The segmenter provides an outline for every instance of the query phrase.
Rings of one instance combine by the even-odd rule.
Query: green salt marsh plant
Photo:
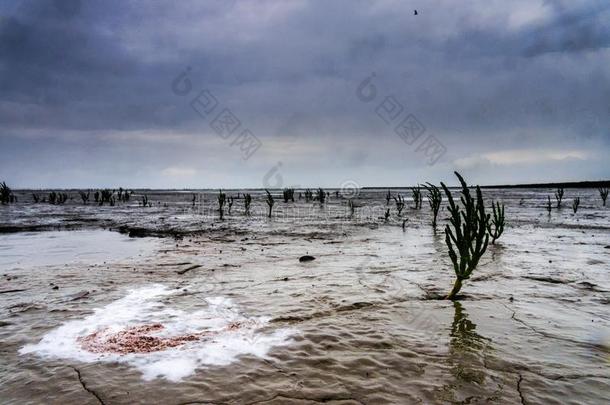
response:
[[[64,204],[68,199],[68,194],[64,193],[60,193],[53,191],[49,193],[48,198],[48,202],[53,205],[57,205]]]
[[[84,205],[88,204],[89,199],[90,195],[90,191],[85,192],[81,190],[80,192],[79,190],[79,194]]]
[[[404,199],[398,192],[397,197],[393,197],[395,201],[396,205],[397,213],[398,211],[398,216],[401,216],[402,210],[404,209],[405,205]]]
[[[606,202],[608,195],[608,191],[609,191],[607,187],[606,188],[600,187],[598,190],[603,202],[603,206],[606,206]]]
[[[417,187],[413,187],[411,188],[412,192],[413,200],[415,204],[415,209],[420,209],[422,204],[422,195],[419,184],[418,183]]]
[[[558,209],[561,208],[561,205],[564,194],[564,189],[560,187],[557,190],[555,193],[555,198],[557,203],[557,207]]]
[[[387,222],[389,220],[390,216],[390,209],[388,209],[390,208],[386,209],[384,216],[384,220]]]
[[[294,188],[286,188],[284,189],[283,190],[283,197],[284,203],[290,202],[288,201],[294,202],[294,192],[295,192]]]
[[[505,220],[505,214],[504,216],[505,209],[504,204],[501,205],[498,201],[494,204],[492,200],[493,217],[492,215],[487,222],[487,229],[488,233],[492,240],[491,243],[495,245],[495,240],[497,240],[502,234],[504,230]]]
[[[266,202],[268,206],[269,211],[268,212],[268,216],[270,219],[272,215],[272,211],[275,201],[274,203],[274,199],[270,192],[266,189],[265,190],[267,195],[266,198]]]
[[[388,189],[385,199],[386,199],[386,205],[389,205],[389,203],[392,198],[392,196],[390,190]]]
[[[0,182],[0,201],[2,205],[6,205],[10,203],[15,198],[13,197],[12,196],[12,191],[8,185],[7,186],[6,182],[2,182],[1,184]]]
[[[573,200],[572,207],[574,215],[575,214],[577,213],[580,203],[580,197],[575,197]]]
[[[114,206],[115,199],[114,196],[114,191],[109,189],[104,189],[100,191],[100,192],[98,201],[99,205],[101,206],[105,203],[107,203],[112,206]]]
[[[247,192],[244,196],[244,203],[245,211],[245,215],[249,216],[250,214],[250,207],[252,199],[251,195],[248,193]]]
[[[306,202],[308,202],[312,200],[313,198],[313,194],[311,190],[310,189],[306,189],[304,193]]]
[[[34,203],[39,203],[40,201],[40,196],[38,194],[32,193],[32,198],[33,196]]]
[[[430,183],[426,183],[424,186],[428,192],[427,198],[433,214],[432,222],[432,226],[435,230],[437,226],[437,218],[439,210],[441,205],[442,199],[442,193],[438,187]]]
[[[546,208],[549,214],[551,213],[552,208],[551,199],[550,201],[550,196],[547,196],[547,203]]]
[[[219,193],[219,194],[217,199],[219,208],[219,215],[221,220],[223,220],[224,216],[224,207],[226,204],[226,195],[220,188]]]
[[[452,289],[445,298],[449,300],[455,299],[461,288],[464,281],[468,279],[477,266],[480,259],[486,251],[489,240],[489,236],[486,229],[488,218],[486,214],[480,186],[476,186],[476,197],[472,197],[465,181],[459,173],[455,172],[461,184],[461,207],[455,202],[450,190],[441,181],[441,185],[449,202],[448,210],[450,214],[449,223],[445,227],[446,243],[456,276],[456,280]]]
[[[127,190],[120,187],[117,193],[117,198],[119,202],[123,202],[124,203],[129,201],[130,196],[130,192]]]
[[[141,201],[142,207],[152,207],[152,203],[149,200],[148,196],[145,194],[141,197],[142,203]]]
[[[316,193],[316,199],[322,204],[324,204],[326,199],[326,193],[322,188],[318,188],[317,192]]]

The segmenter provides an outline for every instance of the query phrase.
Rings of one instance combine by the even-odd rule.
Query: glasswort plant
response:
[[[608,191],[609,191],[607,187],[606,188],[600,187],[598,190],[603,202],[603,206],[606,206],[606,202],[608,195]]]
[[[415,204],[415,209],[420,209],[422,204],[422,195],[419,184],[417,187],[415,187],[411,188],[413,197],[413,200]]]
[[[251,195],[248,193],[247,192],[244,196],[244,203],[245,211],[245,215],[249,216],[250,214],[250,207],[252,199]]]
[[[557,208],[560,209],[561,207],[562,200],[564,195],[564,189],[560,187],[557,190],[555,193],[555,198],[557,202]]]
[[[498,201],[494,204],[492,200],[493,217],[488,219],[487,226],[487,230],[492,239],[491,243],[495,245],[495,240],[497,240],[502,234],[504,230],[505,220],[504,212],[505,210],[504,204],[501,205]]]
[[[223,220],[224,216],[224,207],[226,203],[226,197],[225,193],[222,192],[222,188],[221,190],[220,188],[218,198],[219,211],[220,219]]]
[[[272,214],[272,209],[274,205],[274,199],[270,192],[266,189],[265,189],[267,196],[266,202],[268,206],[269,210],[268,213],[268,217],[271,218]]]
[[[484,201],[479,186],[476,187],[476,199],[471,196],[468,186],[460,174],[455,172],[461,184],[461,202],[463,208],[456,204],[450,191],[445,184],[440,182],[449,202],[450,222],[445,228],[446,242],[456,275],[456,280],[452,289],[445,298],[449,300],[455,299],[462,286],[463,281],[469,278],[471,274],[477,266],[480,259],[486,250],[489,240],[486,228],[488,217],[485,213]]]
[[[573,213],[576,214],[579,207],[580,201],[580,197],[575,197],[572,204]]]
[[[439,210],[441,205],[442,199],[442,194],[438,187],[430,183],[426,183],[424,186],[428,192],[428,196],[427,196],[433,215],[432,226],[435,230],[437,226],[437,218]]]
[[[4,205],[9,204],[13,199],[14,201],[14,197],[12,197],[12,192],[9,186],[4,182],[0,183],[0,202]]]
[[[404,199],[398,192],[397,197],[393,197],[395,201],[398,214],[398,216],[401,216],[402,210],[403,210],[405,205],[404,200]]]

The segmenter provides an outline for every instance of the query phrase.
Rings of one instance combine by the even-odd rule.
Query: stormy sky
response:
[[[489,184],[610,179],[610,1],[475,0],[466,2],[428,0],[332,1],[113,1],[44,0],[0,2],[0,178],[14,187],[114,187],[187,188],[313,186],[340,187],[343,183],[364,186],[403,186],[426,181],[453,180],[453,169],[462,172],[471,183]]]

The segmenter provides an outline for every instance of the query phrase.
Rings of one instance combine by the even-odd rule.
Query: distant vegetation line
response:
[[[610,180],[601,180],[599,181],[563,182],[541,183],[515,184],[487,185],[483,185],[479,188],[486,189],[500,189],[523,188],[589,188],[610,187]],[[204,191],[216,192],[219,188],[141,188],[135,187],[131,190],[138,191],[177,191],[181,192]],[[89,187],[77,188],[72,187],[68,188],[15,188],[12,190],[21,192],[28,191],[44,191],[51,190],[74,191],[92,189],[96,189]],[[415,186],[363,186],[360,190],[382,190],[409,189]],[[264,192],[266,188],[248,187],[237,187],[235,188],[225,188],[225,190],[247,190]],[[326,187],[330,190],[340,190],[340,187]],[[303,190],[307,189],[307,187],[295,187],[295,189]],[[269,190],[282,190],[281,186],[280,188],[269,188]],[[456,185],[454,186],[449,186],[449,188],[459,188],[460,186]]]

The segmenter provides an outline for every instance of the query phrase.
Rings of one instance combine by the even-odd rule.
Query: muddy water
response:
[[[426,201],[422,210],[407,208],[399,218],[392,204],[390,221],[384,221],[385,191],[360,193],[355,217],[349,219],[345,200],[332,196],[322,209],[317,203],[276,203],[274,219],[265,218],[265,203],[255,195],[252,218],[243,216],[243,201],[238,199],[224,222],[214,217],[213,194],[197,195],[193,206],[190,193],[151,192],[152,208],[139,208],[136,201],[114,207],[82,206],[73,201],[62,207],[29,203],[26,193],[15,206],[0,207],[0,229],[11,232],[0,235],[1,266],[0,295],[0,398],[2,403],[130,403],[239,403],[302,404],[324,402],[341,404],[430,403],[498,403],[601,404],[610,401],[610,260],[610,208],[603,208],[595,190],[578,190],[582,205],[575,216],[569,206],[576,191],[567,190],[563,209],[548,214],[543,207],[549,190],[485,190],[485,198],[505,201],[508,226],[500,240],[490,247],[457,303],[434,299],[450,290],[453,276],[442,233],[432,231]],[[131,326],[163,323],[160,339],[205,331],[208,338],[150,353],[91,353],[78,344],[78,339],[97,330],[121,331]],[[154,237],[130,238],[116,230],[138,229]],[[302,264],[297,258],[307,253],[317,258]]]

